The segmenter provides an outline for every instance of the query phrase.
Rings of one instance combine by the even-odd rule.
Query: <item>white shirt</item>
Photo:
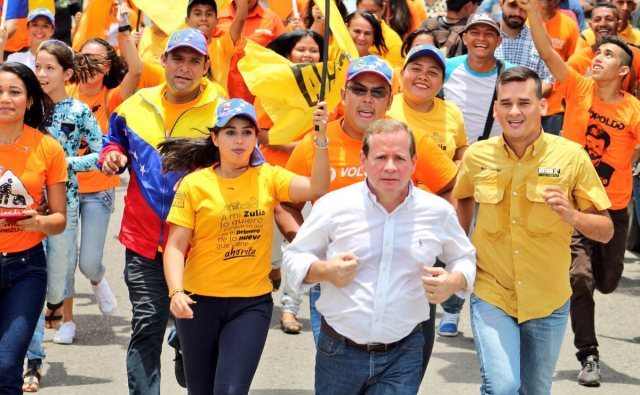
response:
[[[445,99],[454,102],[462,111],[469,145],[475,143],[483,134],[489,110],[493,108],[492,100],[495,89],[497,77],[497,68],[487,73],[477,73],[470,68],[467,61],[467,55],[463,55],[447,59],[444,85],[443,90]],[[501,135],[502,130],[498,121],[494,119],[489,137]],[[513,67],[510,63],[506,63],[505,68]]]
[[[17,52],[10,54],[7,58],[6,62],[15,62],[23,64],[29,67],[33,71],[35,72],[35,65],[36,57],[32,54],[31,50],[24,52]]]
[[[391,343],[406,337],[417,324],[429,318],[429,308],[422,282],[423,266],[433,266],[437,257],[447,265],[446,271],[459,271],[466,277],[467,290],[457,294],[462,297],[471,290],[475,279],[475,250],[459,224],[453,207],[442,198],[410,186],[410,191],[404,202],[389,214],[379,203],[364,181],[329,193],[317,201],[291,244],[285,251],[283,259],[288,285],[301,293],[313,286],[303,282],[312,262],[328,259],[342,252],[351,251],[358,257],[357,273],[352,283],[340,289],[328,282],[321,283],[321,295],[316,305],[329,325],[342,335],[358,343]]]

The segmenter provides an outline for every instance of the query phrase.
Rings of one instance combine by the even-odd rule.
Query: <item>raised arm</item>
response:
[[[537,50],[549,69],[556,81],[561,82],[565,80],[569,73],[569,68],[557,52],[553,49],[551,41],[547,33],[538,9],[538,0],[517,0],[518,5],[528,13],[528,18],[532,37]]]
[[[236,14],[230,26],[229,32],[232,40],[235,45],[240,38],[248,15],[248,0],[235,0],[236,8]]]
[[[118,32],[118,42],[120,50],[127,64],[127,73],[124,77],[120,85],[120,94],[123,101],[134,93],[143,71],[144,65],[139,55],[135,44],[131,35],[131,31]],[[124,16],[130,14],[130,10],[127,5],[124,3],[118,7],[118,21],[121,27],[124,25]]]
[[[315,156],[312,168],[311,177],[296,176],[292,181],[289,188],[289,195],[293,202],[304,202],[317,199],[327,192],[329,188],[330,178],[330,172],[328,154],[328,140],[325,133],[328,117],[326,102],[320,102],[313,114],[313,121],[318,130],[315,134]]]

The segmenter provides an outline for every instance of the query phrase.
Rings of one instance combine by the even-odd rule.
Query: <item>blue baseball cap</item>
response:
[[[233,118],[237,116],[242,116],[250,120],[254,125],[258,131],[259,127],[255,110],[253,106],[242,99],[234,98],[220,103],[216,110],[217,120],[216,127],[223,127]],[[253,150],[250,157],[250,162],[252,166],[258,166],[265,162],[265,158],[257,146]]]
[[[40,16],[45,17],[55,26],[55,19],[54,15],[49,9],[45,8],[34,8],[28,15],[28,22],[32,22],[35,18],[40,17]]]
[[[374,55],[366,55],[368,56],[361,57],[351,62],[347,71],[347,82],[351,81],[354,78],[364,73],[373,73],[383,77],[390,86],[391,84],[393,73],[388,64],[381,58]]]
[[[429,44],[423,44],[412,47],[406,57],[404,62],[403,69],[412,61],[419,57],[423,56],[427,56],[433,59],[438,63],[444,73],[446,66],[446,59],[442,51],[433,45]]]
[[[204,56],[208,56],[207,49],[207,43],[206,38],[202,32],[193,28],[188,28],[186,29],[178,30],[172,33],[166,47],[165,52],[170,52],[181,47],[188,47],[193,49]]]
[[[237,116],[243,116],[247,118],[257,127],[258,127],[257,115],[253,106],[242,99],[234,98],[220,103],[216,110],[217,120],[216,127],[224,127],[231,119]]]

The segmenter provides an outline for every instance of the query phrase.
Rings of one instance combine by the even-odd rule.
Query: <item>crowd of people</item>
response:
[[[125,359],[130,394],[160,394],[160,356],[169,320],[175,321],[168,338],[175,350],[176,380],[192,394],[247,394],[264,348],[274,305],[272,293],[282,287],[281,331],[292,335],[304,329],[297,318],[303,298],[308,294],[315,349],[315,389],[318,394],[416,394],[428,366],[436,336],[457,336],[461,311],[467,299],[484,394],[548,394],[568,322],[573,332],[579,385],[600,386],[599,347],[596,336],[594,292],[613,293],[622,276],[629,223],[628,205],[640,204],[640,183],[634,170],[640,157],[640,29],[636,0],[366,0],[346,1],[188,0],[186,10],[172,10],[182,26],[167,32],[165,19],[130,0],[9,0],[0,33],[0,393],[38,392],[46,354],[42,343],[46,329],[54,330],[53,343],[72,344],[76,335],[73,305],[76,268],[90,281],[100,313],[111,316],[118,307],[102,261],[106,234],[122,172],[129,174],[119,241],[125,246],[124,277],[132,310],[131,335]],[[276,103],[256,89],[245,62],[254,55],[263,60],[268,53],[286,65],[287,73],[269,75],[273,91],[298,91],[306,100]],[[322,63],[331,70],[324,99],[302,70],[310,66],[319,77]],[[288,111],[312,129],[282,134],[280,114]],[[439,324],[435,320],[438,303],[444,309]],[[331,35],[324,33],[328,15]]]

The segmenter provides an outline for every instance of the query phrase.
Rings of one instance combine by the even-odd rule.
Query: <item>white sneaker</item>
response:
[[[76,325],[72,320],[67,322],[63,322],[62,324],[56,333],[53,338],[53,342],[59,344],[71,344],[75,337],[76,329]]]
[[[92,285],[92,289],[96,298],[99,308],[103,315],[107,315],[108,316],[112,315],[116,307],[116,300],[111,288],[107,281],[106,277],[102,277],[104,278],[96,285]]]

